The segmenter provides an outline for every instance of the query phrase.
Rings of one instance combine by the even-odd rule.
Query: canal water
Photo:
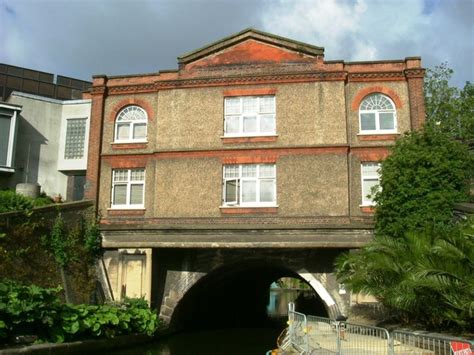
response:
[[[287,307],[288,302],[292,302],[302,295],[311,294],[313,291],[303,290],[270,288],[269,301],[267,309],[267,313],[270,320],[271,327],[263,328],[234,328],[220,329],[185,332],[162,338],[159,341],[128,349],[124,349],[117,351],[111,353],[115,355],[236,355],[264,355],[269,350],[277,348],[276,341],[282,330],[286,327]]]

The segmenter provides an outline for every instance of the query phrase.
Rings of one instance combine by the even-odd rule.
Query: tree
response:
[[[406,231],[422,231],[428,225],[438,228],[445,228],[453,223],[453,203],[469,200],[469,183],[473,175],[474,160],[466,145],[452,139],[444,133],[428,125],[424,130],[410,132],[398,140],[392,150],[391,154],[381,165],[380,189],[374,193],[374,200],[376,204],[375,221],[375,233],[391,237],[402,237]]]
[[[473,226],[472,221],[462,229],[458,228],[445,233],[436,232],[428,228],[421,232],[408,232],[398,239],[379,235],[367,246],[357,253],[345,254],[336,260],[338,279],[354,292],[361,292],[375,296],[391,313],[404,323],[422,325],[430,329],[444,329],[448,328],[471,329],[474,325],[474,243]]]
[[[381,164],[380,189],[372,191],[373,199],[376,204],[374,240],[359,251],[341,255],[336,262],[337,277],[352,291],[373,295],[401,321],[412,324],[422,324],[428,328],[439,328],[456,327],[469,330],[474,324],[474,225],[472,220],[462,227],[453,220],[453,203],[469,200],[469,187],[474,171],[474,159],[465,142],[473,139],[474,86],[468,83],[462,91],[449,86],[448,82],[452,72],[445,63],[428,72],[425,84],[427,123],[422,130],[408,133],[397,141],[390,156]]]
[[[427,69],[424,86],[427,124],[445,133],[454,138],[466,141],[472,141],[474,138],[474,85],[469,82],[467,82],[462,90],[449,86],[449,81],[454,71],[448,67],[447,63],[443,63],[432,69]]]

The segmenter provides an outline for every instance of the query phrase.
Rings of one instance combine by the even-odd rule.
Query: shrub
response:
[[[74,305],[61,303],[58,296],[61,288],[44,289],[34,285],[28,286],[21,285],[11,281],[5,280],[0,283],[0,343],[8,342],[12,337],[20,335],[36,335],[39,341],[46,341],[59,342],[90,338],[112,337],[119,335],[137,333],[153,335],[159,325],[159,321],[156,313],[150,309],[145,301],[132,299],[126,300],[122,303],[100,305]]]
[[[19,194],[12,190],[4,190],[0,192],[0,213],[14,211],[27,211],[33,209],[33,203],[32,199]]]
[[[375,195],[374,200],[377,204],[375,216],[376,223],[375,228],[376,234],[397,237],[402,235],[407,231],[421,232],[427,226],[431,226],[443,228],[453,224],[453,203],[469,200],[469,180],[473,177],[474,165],[473,155],[469,153],[467,146],[452,139],[445,134],[428,127],[422,131],[411,132],[398,140],[390,156],[382,162],[381,171],[380,189]]]

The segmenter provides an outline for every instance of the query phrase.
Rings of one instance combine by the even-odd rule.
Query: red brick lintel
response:
[[[234,89],[224,90],[223,92],[223,96],[229,97],[230,96],[255,96],[260,95],[258,96],[267,95],[272,95],[276,94],[277,90],[276,88],[255,88],[253,89]]]
[[[360,208],[362,213],[367,213],[372,214],[376,211],[375,210],[374,206],[361,206]]]

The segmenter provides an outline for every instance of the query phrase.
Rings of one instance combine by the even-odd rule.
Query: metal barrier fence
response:
[[[309,354],[309,345],[307,331],[307,322],[306,315],[294,311],[295,307],[296,306],[292,303],[289,304],[288,319],[288,335],[289,343],[301,354]]]
[[[331,354],[337,354],[338,348],[338,336],[339,328],[337,322],[328,318],[326,318],[308,315],[307,320],[308,347],[315,353],[324,353],[323,350]]]
[[[344,322],[339,322],[338,326],[339,332],[338,331],[339,337],[338,336],[339,344],[339,354],[347,354],[354,355],[358,354],[362,355],[377,354],[391,355],[392,353],[390,347],[391,338],[389,333],[386,329],[382,328],[360,325]]]
[[[396,331],[389,333],[386,329],[337,321],[328,318],[306,315],[296,312],[294,303],[289,303],[288,308],[288,331],[286,347],[290,346],[301,354],[308,355],[312,354],[363,355],[407,355],[473,355],[471,348],[473,344],[467,340],[459,338],[405,331]]]
[[[447,337],[439,335],[435,335],[398,330],[393,332],[392,331],[393,345],[393,355],[405,354],[409,351],[418,351],[412,354],[427,355],[468,355],[473,354],[471,348],[472,344],[468,341],[464,339],[452,337]]]

